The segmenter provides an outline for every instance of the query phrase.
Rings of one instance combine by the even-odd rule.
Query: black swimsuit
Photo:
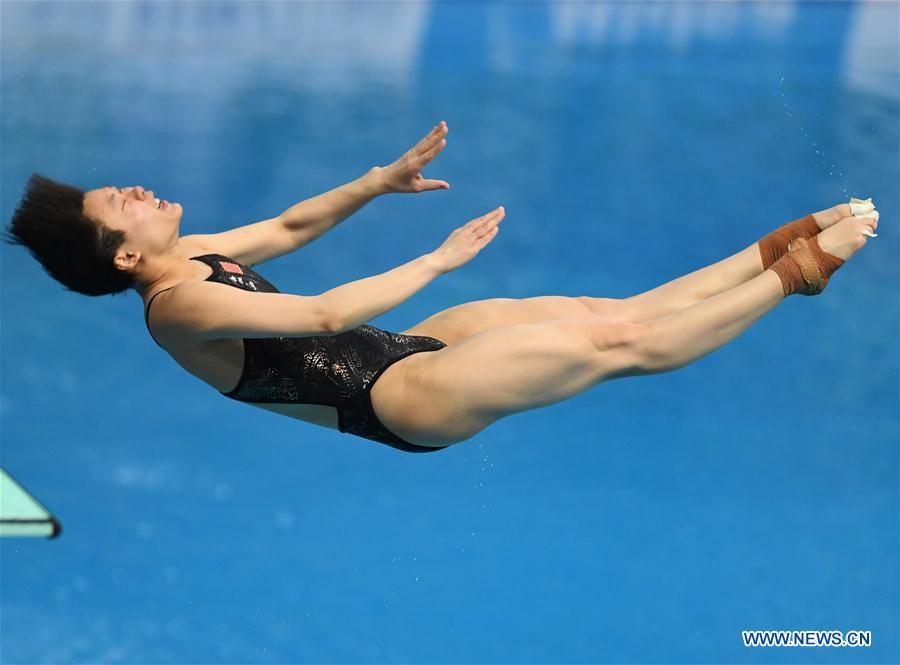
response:
[[[297,337],[243,338],[244,364],[240,380],[233,390],[219,393],[234,400],[255,403],[301,403],[334,406],[338,413],[338,427],[340,431],[377,441],[407,452],[431,452],[445,448],[422,446],[405,441],[388,430],[378,419],[372,407],[370,392],[375,382],[388,366],[413,353],[439,350],[447,345],[434,337],[395,334],[366,324],[354,329],[335,335]],[[209,254],[190,258],[208,264],[214,271],[205,281],[214,281],[246,290],[279,293],[278,289],[255,271],[220,254]],[[149,300],[145,313],[145,322],[149,330],[149,307],[160,291]]]

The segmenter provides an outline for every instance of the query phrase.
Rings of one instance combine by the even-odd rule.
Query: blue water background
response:
[[[138,296],[92,299],[63,291],[21,247],[2,246],[2,465],[59,515],[65,530],[57,541],[4,540],[0,546],[0,659],[5,663],[609,662],[632,663],[897,663],[898,647],[898,154],[898,3],[304,3],[2,2],[2,218],[7,223],[33,171],[82,187],[142,185],[184,206],[183,233],[211,233],[262,219],[395,159],[442,118],[450,127],[447,147],[425,174],[451,182],[451,190],[380,198],[314,243],[257,268],[283,291],[309,295],[388,270],[436,248],[454,228],[502,203],[508,211],[499,236],[469,264],[440,278],[371,324],[399,332],[439,310],[470,300],[555,294],[627,297],[720,260],[790,220],[856,197],[873,197],[881,213],[879,235],[841,269],[820,297],[791,297],[728,345],[676,372],[610,382],[557,405],[503,419],[466,443],[430,455],[413,455],[229,401],[177,366],[146,334]],[[741,629],[870,629],[874,644],[866,649],[746,649]]]

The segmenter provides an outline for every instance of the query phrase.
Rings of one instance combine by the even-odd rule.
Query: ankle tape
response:
[[[835,271],[844,264],[844,260],[821,249],[817,236],[814,236],[808,243],[808,247],[812,251],[819,268],[824,275],[826,282]]]
[[[790,252],[785,254],[771,265],[770,269],[777,273],[781,280],[785,297],[795,293],[806,295],[816,295],[824,289],[834,271],[842,265],[844,260],[823,251],[819,245],[817,235],[808,241],[804,238],[798,238],[793,241]]]
[[[801,237],[807,239],[812,238],[821,231],[813,215],[811,214],[783,225],[759,240],[758,245],[764,269],[768,268],[787,253],[789,243],[796,238]]]

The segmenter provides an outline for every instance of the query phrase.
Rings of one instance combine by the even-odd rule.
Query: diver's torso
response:
[[[243,339],[226,339],[206,341],[188,345],[182,340],[171,339],[154,331],[157,338],[168,354],[184,369],[220,392],[228,392],[237,386],[243,369],[244,359]],[[338,428],[337,408],[333,406],[313,404],[270,404],[251,402],[244,402],[251,405],[304,421],[334,429]],[[386,370],[383,376],[398,367],[399,363]]]
[[[342,416],[346,417],[346,410],[352,403],[358,410],[360,397],[370,390],[373,403],[392,398],[402,387],[402,377],[397,377],[409,362],[416,362],[418,351],[440,349],[446,344],[433,338],[393,333],[365,325],[335,336],[309,336],[301,338],[227,339],[201,341],[180,339],[175,334],[152,330],[149,312],[162,306],[172,287],[148,295],[144,303],[145,319],[153,337],[184,369],[230,398],[300,420],[339,430]],[[251,291],[280,292],[265,277],[227,257],[217,254],[204,254],[191,258],[205,265],[200,281],[215,281]]]
[[[220,392],[229,392],[237,386],[241,378],[244,367],[245,355],[243,339],[238,338],[198,341],[185,339],[154,328],[152,333],[162,348],[184,369]],[[321,426],[338,429],[337,407],[317,404],[269,404],[246,402],[251,405]],[[201,262],[204,273],[198,281],[206,280],[213,276],[215,270],[205,262]],[[162,305],[169,292],[163,290],[153,302],[154,310]],[[148,304],[145,299],[144,306],[145,312]]]

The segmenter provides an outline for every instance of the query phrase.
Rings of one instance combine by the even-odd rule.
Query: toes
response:
[[[849,205],[854,217],[858,219],[864,219],[869,222],[873,230],[877,228],[879,213],[875,208],[871,198],[863,200],[852,198]]]
[[[858,216],[855,218],[862,220],[866,220],[867,224],[871,225],[872,231],[877,230],[879,214],[877,210],[862,216]]]
[[[812,214],[820,228],[823,230],[843,219],[843,218],[852,216],[852,212],[849,204],[839,204],[827,209]]]

